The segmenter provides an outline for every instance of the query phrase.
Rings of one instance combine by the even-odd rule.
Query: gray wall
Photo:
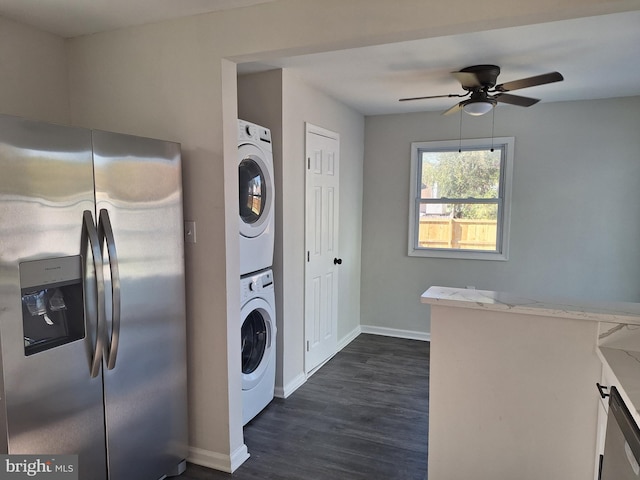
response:
[[[410,150],[410,142],[455,139],[459,134],[459,116],[443,117],[438,112],[367,117],[364,178],[361,324],[422,332],[429,332],[429,308],[419,303],[419,295],[431,285],[465,287],[596,300],[640,301],[640,187],[640,96],[616,99],[540,104],[528,109],[500,105],[495,112],[495,136],[515,136],[515,148],[510,247],[510,257],[507,262],[407,257]],[[468,138],[491,137],[491,118],[491,114],[480,118],[463,117],[463,137]]]
[[[290,293],[301,299],[303,293],[304,261],[297,260],[305,257],[304,240],[304,204],[305,152],[305,121],[340,134],[340,169],[339,252],[344,261],[339,270],[338,327],[338,342],[358,327],[360,318],[360,275],[363,175],[365,119],[361,114],[303,82],[290,71],[284,70],[284,126],[288,136],[285,146],[284,161],[291,176],[283,178],[287,188],[284,193],[290,218],[295,221],[286,235],[290,240],[296,239],[290,248],[284,248],[283,257],[292,259],[290,283],[292,289]],[[296,299],[297,317],[303,317],[302,303]]]
[[[278,327],[277,371],[276,390],[280,396],[286,396],[304,380],[304,201],[305,179],[305,122],[309,122],[340,134],[340,202],[339,251],[344,261],[339,270],[338,327],[338,342],[359,328],[360,314],[360,275],[362,204],[362,176],[364,149],[364,117],[360,114],[306,84],[288,70],[274,70],[269,72],[238,76],[238,117],[272,128],[276,185],[276,240],[274,260]]]
[[[70,114],[69,101],[67,56],[64,42],[62,38],[0,17],[0,112],[2,113],[58,123],[68,123]]]

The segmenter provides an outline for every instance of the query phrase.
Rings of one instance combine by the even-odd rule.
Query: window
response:
[[[411,196],[409,230],[409,255],[414,256],[495,260],[507,260],[511,185],[514,142],[513,137],[412,143]]]

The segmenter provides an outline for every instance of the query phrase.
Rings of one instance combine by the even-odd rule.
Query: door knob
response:
[[[334,258],[334,262],[333,260],[334,265],[341,265],[342,263],[342,259],[336,258]]]

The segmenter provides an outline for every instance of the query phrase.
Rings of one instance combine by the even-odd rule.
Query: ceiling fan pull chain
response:
[[[460,113],[459,132],[459,153],[461,153],[462,134],[462,121],[463,111],[464,110],[460,109]]]
[[[492,139],[491,146],[491,152],[494,152],[494,137],[495,117],[495,104],[492,109],[492,128],[491,141]]]

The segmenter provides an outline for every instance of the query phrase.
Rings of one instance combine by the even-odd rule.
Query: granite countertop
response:
[[[603,364],[608,383],[616,385],[636,422],[640,425],[640,304],[621,302],[588,302],[547,297],[524,296],[510,293],[460,288],[433,286],[421,295],[421,302],[425,304],[506,312],[600,322],[600,333],[598,339],[594,339],[594,348]]]
[[[587,302],[547,297],[524,296],[510,293],[471,289],[436,286],[432,286],[421,295],[421,302],[426,304],[498,311],[508,311],[514,313],[594,321],[636,325],[640,325],[640,304],[623,302]]]

